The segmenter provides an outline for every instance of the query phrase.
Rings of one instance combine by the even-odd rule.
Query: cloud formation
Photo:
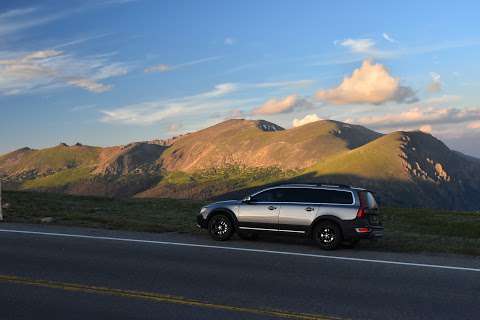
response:
[[[316,93],[316,97],[318,100],[337,105],[354,104],[373,104],[378,105],[386,102],[393,101],[399,103],[411,103],[418,100],[413,90],[409,87],[400,85],[400,80],[391,76],[387,69],[382,65],[365,59],[360,68],[354,70],[351,76],[345,77],[340,85],[336,88],[325,90],[321,90]]]
[[[218,60],[222,58],[221,56],[212,56],[214,57],[209,57],[191,61],[175,65],[161,64],[156,65],[145,68],[144,71],[145,73],[162,72],[167,72],[192,66],[212,61]]]
[[[235,44],[236,43],[236,39],[231,37],[226,37],[224,40],[224,44],[226,45],[230,45],[230,46]]]
[[[213,112],[227,108],[236,108],[250,104],[257,101],[254,99],[227,99],[225,96],[237,90],[236,85],[231,83],[217,84],[214,88],[208,91],[194,95],[172,99],[162,99],[134,104],[127,105],[108,110],[101,110],[102,115],[100,122],[119,124],[142,125],[149,125],[163,121],[167,119],[178,118],[183,121],[188,116],[196,117],[200,114],[205,114],[209,112]]]
[[[391,43],[395,43],[399,41],[396,40],[388,34],[384,32],[383,34],[382,32],[382,37],[386,40]]]
[[[412,127],[436,124],[456,124],[476,121],[480,121],[480,108],[468,108],[464,109],[456,108],[435,108],[431,107],[423,109],[419,107],[415,107],[403,112],[397,113],[387,114],[376,116],[361,117],[357,119],[352,120],[352,122],[368,126],[374,128],[383,128]]]
[[[285,113],[291,112],[295,109],[303,108],[313,106],[310,102],[305,99],[300,97],[297,95],[290,95],[282,99],[276,99],[274,98],[267,101],[260,106],[252,110],[252,115],[269,115]]]
[[[321,120],[324,120],[316,115],[318,114],[309,114],[307,115],[301,119],[296,119],[298,118],[293,119],[292,124],[293,127],[298,127],[303,125]]]
[[[349,48],[352,52],[359,53],[368,53],[374,48],[375,44],[375,42],[371,39],[367,38],[361,39],[353,39],[349,38],[339,42],[340,45]]]
[[[427,91],[430,93],[436,93],[442,91],[442,87],[441,76],[438,74],[434,72],[429,73],[431,77],[431,81],[427,87]]]
[[[128,66],[122,63],[110,63],[105,56],[97,56],[79,57],[57,50],[49,49],[23,53],[11,52],[5,53],[7,57],[0,57],[0,94],[6,95],[21,94],[36,89],[41,89],[50,88],[68,85],[78,87],[92,92],[99,93],[107,91],[111,89],[112,85],[103,84],[101,80],[117,77],[128,73]]]

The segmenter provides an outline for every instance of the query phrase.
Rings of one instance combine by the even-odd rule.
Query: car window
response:
[[[285,194],[281,197],[281,202],[290,202],[313,203],[343,204],[353,204],[353,197],[351,192],[344,191],[338,190],[318,189],[310,188],[283,188]]]
[[[371,209],[375,209],[378,208],[378,205],[375,198],[371,192],[365,191],[364,192],[360,192],[361,204]]]
[[[318,189],[314,189],[315,196],[316,200],[315,202],[325,203],[332,204],[352,204],[353,202],[353,196],[351,192],[344,191],[338,190]]]
[[[271,189],[259,193],[253,196],[251,199],[252,202],[276,202],[276,194],[275,189]]]

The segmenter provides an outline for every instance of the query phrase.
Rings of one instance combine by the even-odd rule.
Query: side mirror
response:
[[[242,201],[244,203],[249,203],[251,201],[251,197],[250,196],[246,196]]]

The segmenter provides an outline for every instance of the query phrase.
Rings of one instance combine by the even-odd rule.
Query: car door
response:
[[[315,217],[318,209],[318,205],[312,203],[312,193],[311,189],[294,187],[296,188],[284,188],[283,193],[278,195],[282,202],[281,209],[279,215],[279,231],[292,232],[304,233],[308,228]]]
[[[280,210],[280,204],[276,199],[276,189],[268,189],[252,196],[250,201],[242,203],[239,208],[238,217],[239,227],[242,229],[252,229],[261,230],[278,231],[278,218]]]

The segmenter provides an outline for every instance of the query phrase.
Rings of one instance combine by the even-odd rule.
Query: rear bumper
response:
[[[355,230],[356,236],[357,238],[362,239],[373,239],[382,238],[384,234],[384,228],[380,226],[371,227],[373,226],[369,227],[367,227],[368,231],[369,232],[360,232],[357,230]]]
[[[384,227],[380,225],[372,225],[365,219],[356,219],[349,221],[344,221],[341,225],[344,240],[359,239],[377,239],[383,237],[384,233]]]

